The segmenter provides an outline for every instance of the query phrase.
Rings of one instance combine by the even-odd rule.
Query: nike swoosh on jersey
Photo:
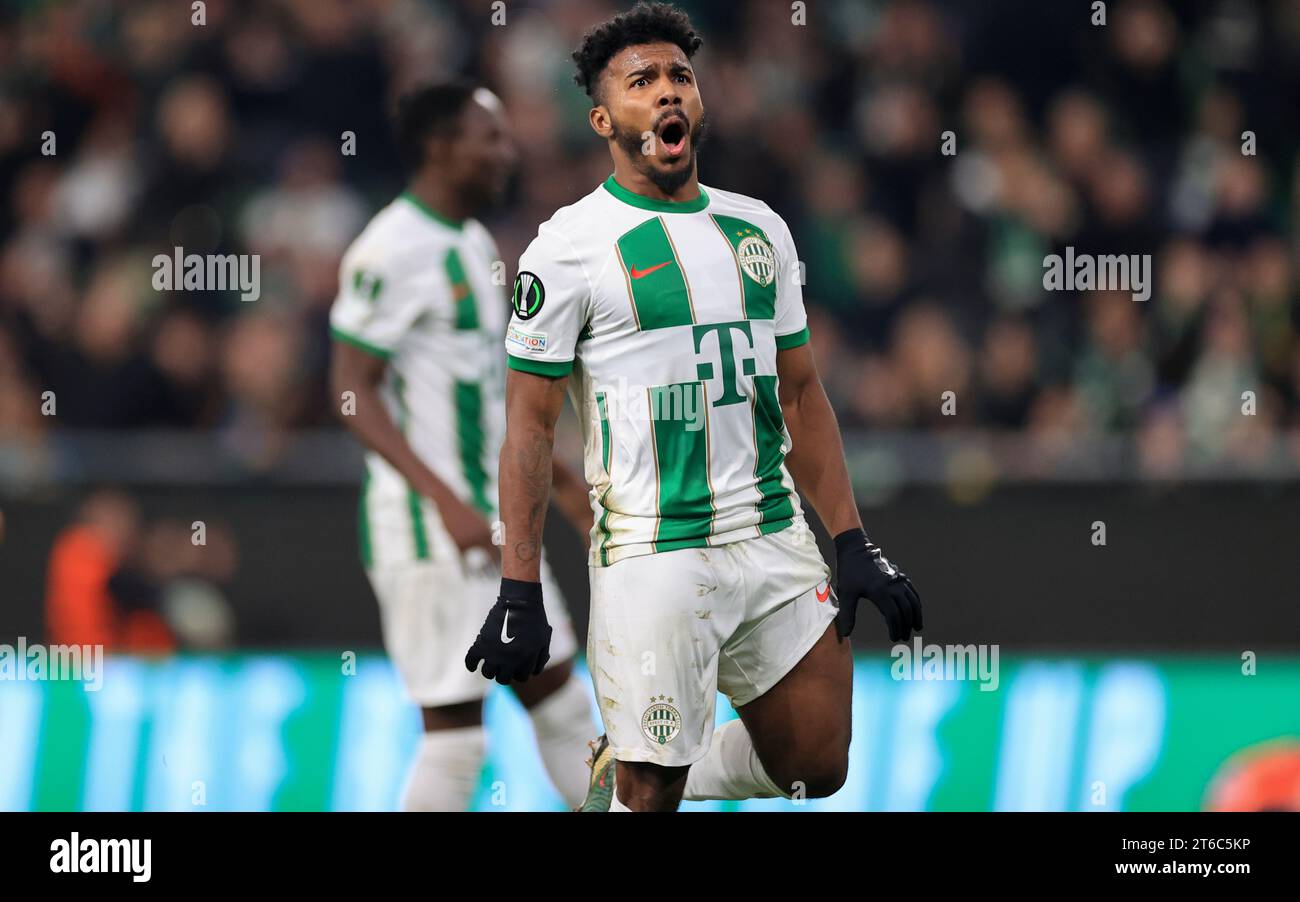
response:
[[[666,266],[670,265],[673,261],[667,261],[648,268],[639,270],[635,266],[631,270],[631,277],[634,279],[639,279],[652,273]]]
[[[504,644],[508,644],[513,641],[515,637],[508,636],[508,620],[509,612],[507,611],[503,620],[503,625],[501,633],[501,642]]]
[[[819,602],[824,602],[829,598],[830,592],[830,584],[828,581],[825,586],[825,593],[823,593],[819,587],[815,590]]]

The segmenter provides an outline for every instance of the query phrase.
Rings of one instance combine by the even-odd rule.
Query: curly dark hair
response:
[[[668,3],[649,3],[642,1],[635,5],[632,9],[594,27],[585,33],[579,48],[571,55],[577,66],[575,81],[595,101],[600,77],[612,57],[626,47],[641,44],[665,42],[679,46],[689,60],[703,43],[702,37],[695,31],[687,14]]]

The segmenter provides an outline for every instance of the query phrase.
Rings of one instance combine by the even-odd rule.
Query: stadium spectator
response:
[[[155,607],[156,589],[128,563],[135,550],[140,523],[140,512],[129,498],[117,492],[103,491],[91,495],[82,505],[75,522],[60,533],[51,552],[47,582],[47,634],[52,644],[102,645],[107,651],[146,653],[169,653],[175,646],[174,636]]]

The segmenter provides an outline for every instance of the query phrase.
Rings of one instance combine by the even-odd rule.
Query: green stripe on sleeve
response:
[[[543,361],[523,358],[508,354],[507,359],[507,365],[510,369],[550,377],[560,377],[569,375],[573,368],[573,361]]]
[[[798,347],[807,343],[810,339],[810,334],[809,329],[806,325],[803,329],[798,332],[785,335],[780,335],[776,336],[776,346],[778,350],[784,350]]]

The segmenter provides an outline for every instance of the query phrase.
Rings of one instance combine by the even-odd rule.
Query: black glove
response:
[[[913,630],[922,631],[922,612],[919,596],[908,577],[884,557],[880,549],[869,541],[861,528],[854,528],[837,535],[834,540],[837,553],[837,594],[839,609],[836,619],[837,633],[842,638],[849,636],[855,627],[857,605],[860,598],[866,597],[880,610],[886,621],[892,642],[906,641]]]
[[[466,655],[465,664],[468,670],[474,672],[482,661],[482,675],[503,685],[513,682],[522,682],[533,676],[540,674],[549,660],[549,647],[552,631],[544,612],[541,584],[502,578],[498,600],[489,613],[475,641]]]

